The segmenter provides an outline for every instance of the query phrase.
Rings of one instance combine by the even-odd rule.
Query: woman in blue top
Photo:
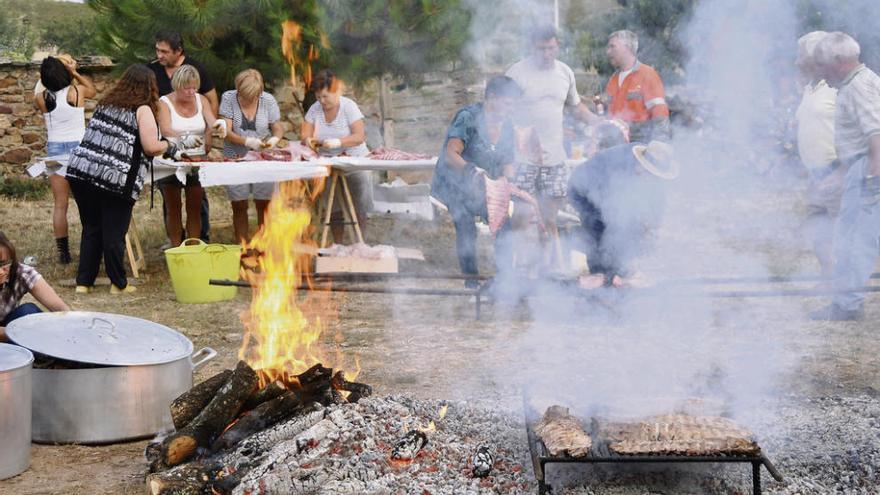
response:
[[[491,179],[503,176],[513,177],[514,143],[513,128],[508,116],[513,103],[522,93],[520,88],[510,77],[496,76],[487,83],[483,102],[466,106],[458,111],[448,129],[447,136],[439,157],[432,184],[432,195],[447,206],[454,222],[456,233],[456,247],[462,274],[469,275],[478,275],[476,248],[477,233],[474,216],[487,217],[484,181],[478,175],[483,170]],[[477,286],[477,280],[466,280],[466,287]]]

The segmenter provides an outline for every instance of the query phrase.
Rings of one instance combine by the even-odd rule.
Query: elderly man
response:
[[[832,248],[833,226],[839,210],[842,183],[846,168],[839,166],[834,145],[834,126],[837,90],[829,86],[822,76],[818,66],[815,62],[815,47],[828,34],[823,31],[815,31],[802,36],[798,41],[798,55],[796,64],[802,75],[808,82],[804,89],[801,102],[796,113],[798,150],[800,158],[810,177],[807,199],[807,218],[804,226],[813,246],[823,277],[828,278],[832,277]]]
[[[630,126],[630,139],[634,142],[648,142],[652,140],[668,141],[670,137],[669,114],[662,81],[655,69],[638,61],[637,57],[638,47],[638,36],[629,30],[620,30],[609,35],[606,53],[612,65],[617,69],[608,82],[605,89],[606,96],[609,100],[609,118],[622,120]]]
[[[537,163],[521,164],[516,173],[515,184],[524,191],[538,198],[545,226],[553,238],[557,237],[556,216],[566,193],[567,171],[564,162],[566,155],[563,143],[563,114],[565,109],[569,109],[577,119],[586,122],[594,122],[599,119],[583,103],[577,91],[573,70],[564,63],[556,59],[559,49],[558,34],[553,26],[540,26],[531,35],[532,55],[514,64],[507,70],[506,75],[514,80],[523,91],[515,117],[515,124],[534,128],[539,139],[541,153]]]
[[[878,237],[880,233],[880,77],[859,61],[860,47],[853,38],[843,32],[833,32],[824,37],[816,46],[815,59],[821,73],[830,85],[838,88],[835,124],[835,145],[838,158],[848,169],[844,181],[840,212],[835,231],[833,253],[834,257],[833,284],[835,289],[845,290],[863,286],[868,280],[874,268],[878,252]],[[838,321],[862,319],[864,313],[863,308],[864,294],[846,291],[835,296],[831,305],[810,315],[813,319]]]

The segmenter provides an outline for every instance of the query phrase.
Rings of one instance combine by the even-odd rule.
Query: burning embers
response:
[[[249,464],[240,460],[262,453],[275,440],[297,438],[296,451],[301,452],[315,446],[320,437],[298,437],[305,431],[323,421],[326,406],[354,402],[372,394],[371,386],[346,380],[342,371],[336,372],[319,364],[313,366],[301,374],[274,381],[260,388],[258,373],[243,361],[233,370],[226,370],[201,383],[179,397],[171,405],[172,417],[176,430],[161,441],[147,446],[146,455],[152,472],[163,471],[148,477],[148,487],[151,494],[179,493],[186,487],[186,493],[225,493],[234,488],[246,473]]]
[[[440,422],[439,413],[445,404],[396,396],[392,397],[366,397],[355,403],[317,405],[301,408],[299,413],[214,452],[200,448],[197,459],[147,476],[148,493],[155,494],[308,494],[360,495],[366,493],[449,493],[450,489],[463,492],[526,493],[533,489],[527,473],[517,461],[523,457],[519,416],[457,402],[450,405],[447,417]],[[424,425],[431,420],[438,421],[434,430],[414,425]],[[219,438],[226,436],[244,420],[243,416]],[[403,440],[415,440],[403,456]],[[148,455],[159,452],[157,443],[148,448]],[[394,452],[408,460],[393,460]]]

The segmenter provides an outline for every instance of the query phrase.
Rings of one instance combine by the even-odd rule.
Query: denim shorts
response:
[[[72,150],[77,147],[80,143],[79,141],[71,141],[67,142],[47,142],[47,156],[54,156],[69,155]],[[66,164],[58,168],[51,170],[47,168],[46,175],[58,175],[65,178],[67,168]]]
[[[49,156],[68,155],[73,149],[77,147],[80,143],[79,141],[71,141],[67,142],[47,142],[47,155]]]

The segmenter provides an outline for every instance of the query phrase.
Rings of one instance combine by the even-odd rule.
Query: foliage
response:
[[[155,59],[153,36],[160,31],[170,29],[178,30],[184,39],[186,53],[203,62],[212,76],[219,92],[232,87],[235,74],[246,68],[256,68],[262,72],[266,81],[271,82],[284,73],[279,51],[280,25],[273,21],[280,16],[280,4],[278,0],[217,0],[209,2],[198,0],[168,0],[160,2],[149,0],[88,0],[88,4],[97,14],[98,43],[103,54],[111,56],[120,66],[121,71],[131,63],[146,62]]]
[[[84,5],[72,3],[47,0],[1,0],[0,5],[0,56],[23,60],[28,60],[36,49],[56,46],[60,52],[70,53],[76,56],[96,54],[97,48],[93,41],[95,38],[94,13]]]
[[[687,20],[697,0],[617,0],[617,7],[593,16],[587,15],[587,9],[584,3],[575,0],[570,3],[563,27],[565,32],[570,33],[574,43],[572,58],[580,62],[578,65],[595,68],[601,73],[610,75],[613,71],[604,53],[608,34],[618,30],[627,29],[639,34],[639,59],[655,67],[667,81],[673,81],[681,74],[685,53],[677,35],[678,25]]]
[[[169,0],[159,2],[148,0],[88,0],[88,4],[97,12],[97,30],[102,53],[110,56],[124,67],[131,63],[154,59],[153,38],[155,32],[172,27],[182,33],[187,51],[206,65],[220,91],[231,88],[235,74],[246,68],[255,68],[261,71],[267,83],[289,77],[289,65],[282,53],[282,24],[286,21],[294,21],[297,36],[285,42],[293,55],[293,72],[302,82],[309,78],[309,66],[332,68],[346,80],[357,84],[384,74],[402,75],[409,78],[455,59],[467,37],[469,23],[468,12],[460,6],[458,0],[379,0],[352,2],[337,0]]]
[[[861,56],[863,61],[876,71],[880,70],[880,32],[877,28],[876,0],[798,0],[798,20],[802,33],[818,30],[846,32],[854,37],[861,46]]]
[[[339,0],[323,0],[320,5],[321,9],[322,29],[327,33],[330,50],[321,62],[331,67],[348,82],[359,83],[388,74],[402,77],[410,81],[417,80],[419,75],[461,59],[462,49],[469,39],[470,11],[458,0],[373,0],[354,2]]]
[[[36,34],[30,27],[23,16],[13,16],[10,11],[4,9],[0,9],[0,58],[5,58],[17,61],[25,61],[29,60],[34,51],[36,40]]]
[[[34,200],[41,199],[45,197],[49,189],[46,181],[33,180],[31,177],[8,176],[4,177],[0,176],[0,197],[5,197],[13,199]]]

